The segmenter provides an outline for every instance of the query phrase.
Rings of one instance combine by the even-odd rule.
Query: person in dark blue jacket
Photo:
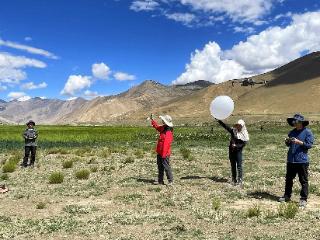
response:
[[[26,122],[27,128],[23,133],[23,137],[25,141],[25,155],[21,164],[21,167],[25,168],[26,166],[34,167],[34,165],[36,157],[37,142],[36,141],[38,137],[38,133],[36,129],[35,128],[35,122],[32,120],[30,120],[27,124]],[[31,153],[30,163],[28,164],[30,153]]]
[[[290,126],[295,128],[289,132],[288,137],[285,141],[285,143],[289,148],[287,156],[287,169],[285,187],[285,192],[284,196],[279,199],[279,202],[290,201],[292,193],[293,181],[297,174],[298,174],[300,185],[301,183],[300,202],[300,207],[306,207],[307,203],[308,193],[308,174],[309,162],[308,151],[312,146],[314,141],[314,137],[310,129],[306,128],[309,124],[301,114],[295,114],[293,118],[288,118],[287,121]]]

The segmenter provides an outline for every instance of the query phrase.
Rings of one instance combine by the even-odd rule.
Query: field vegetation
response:
[[[157,132],[149,127],[38,126],[39,138],[36,164],[34,168],[21,169],[19,165],[23,156],[22,126],[0,126],[0,165],[0,182],[5,184],[11,189],[8,193],[0,195],[0,239],[162,239],[251,239],[255,240],[260,239],[319,239],[320,232],[320,149],[316,138],[316,144],[310,152],[311,161],[310,170],[310,198],[307,209],[302,210],[296,207],[299,197],[299,184],[295,181],[293,202],[281,204],[276,199],[283,194],[285,173],[286,151],[283,141],[290,128],[284,125],[273,123],[265,123],[263,132],[259,124],[247,126],[251,136],[251,140],[244,150],[244,182],[243,189],[230,185],[230,170],[227,149],[229,136],[225,131],[216,125],[201,127],[175,127],[174,132],[175,138],[171,160],[175,181],[173,186],[156,186],[152,184],[157,174],[155,147]],[[320,135],[320,126],[310,126],[316,137]]]

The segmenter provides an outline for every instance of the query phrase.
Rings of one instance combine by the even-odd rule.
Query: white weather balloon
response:
[[[221,120],[223,120],[229,117],[232,113],[234,109],[234,101],[228,96],[218,96],[212,101],[210,107],[211,115],[215,118]]]

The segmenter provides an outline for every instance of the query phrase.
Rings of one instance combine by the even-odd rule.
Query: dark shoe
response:
[[[292,200],[287,196],[282,196],[284,197],[280,197],[278,200],[278,202],[282,202],[280,203],[285,202],[289,202]]]
[[[29,165],[22,163],[21,163],[20,166],[21,168],[25,168]]]

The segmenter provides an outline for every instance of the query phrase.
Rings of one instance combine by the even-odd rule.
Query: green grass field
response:
[[[296,203],[299,199],[299,186],[296,180],[294,187],[294,203],[281,205],[275,200],[283,193],[285,172],[286,150],[283,141],[290,129],[285,125],[269,123],[264,126],[264,131],[260,131],[260,125],[249,125],[248,129],[251,135],[251,140],[244,150],[244,189],[230,185],[230,170],[227,150],[229,135],[218,126],[196,127],[176,127],[174,133],[175,139],[171,161],[176,184],[172,187],[151,185],[157,174],[154,149],[158,134],[150,127],[103,127],[39,126],[39,145],[35,169],[20,169],[18,165],[23,155],[22,126],[0,126],[0,159],[1,165],[0,182],[8,185],[10,189],[9,193],[0,195],[0,239],[240,239],[318,239],[320,234],[320,147],[316,144],[310,152],[311,161],[310,174],[310,198],[308,208],[304,210],[296,209]],[[320,134],[320,126],[310,126],[316,137]]]

